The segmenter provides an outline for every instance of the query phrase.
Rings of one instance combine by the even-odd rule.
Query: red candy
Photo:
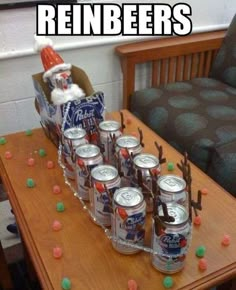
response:
[[[61,258],[62,254],[62,249],[59,247],[57,246],[53,248],[53,254],[54,258],[58,259]]]
[[[207,260],[205,258],[201,258],[199,261],[198,265],[200,270],[206,270],[207,268]]]
[[[6,151],[5,154],[5,158],[7,159],[11,159],[13,156],[11,152],[10,151]]]
[[[60,193],[61,191],[61,189],[59,185],[54,185],[53,188],[53,193],[56,194]]]
[[[201,218],[198,214],[198,216],[195,216],[194,221],[195,226],[196,225],[200,225],[201,223]]]
[[[228,246],[230,243],[230,236],[226,234],[224,234],[221,244],[224,246]]]
[[[130,279],[128,282],[128,290],[137,290],[138,288],[138,286],[135,280]]]
[[[47,168],[50,169],[54,168],[54,162],[52,161],[47,161]]]
[[[28,166],[34,166],[35,162],[34,158],[29,158],[27,161]]]

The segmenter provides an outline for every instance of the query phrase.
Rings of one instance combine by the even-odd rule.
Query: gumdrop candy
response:
[[[62,257],[62,249],[59,247],[57,246],[53,248],[53,254],[54,258],[58,259]]]
[[[61,282],[61,286],[63,290],[70,290],[71,288],[71,282],[69,278],[63,278]]]
[[[207,268],[207,260],[205,258],[201,258],[199,261],[198,265],[200,270],[206,270]]]
[[[62,229],[62,225],[61,222],[60,222],[57,220],[55,220],[52,225],[52,229],[55,231],[58,231]]]
[[[173,280],[172,277],[168,276],[166,276],[163,281],[163,283],[164,287],[168,289],[172,287],[174,283],[173,284]]]
[[[223,238],[221,243],[222,243],[223,246],[228,246],[230,243],[230,236],[226,234],[224,234]]]

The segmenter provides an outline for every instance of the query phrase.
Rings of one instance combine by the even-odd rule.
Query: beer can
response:
[[[188,213],[185,207],[179,204],[175,203],[168,203],[167,206],[168,214],[176,219],[172,222],[163,222],[163,224],[156,225],[161,221],[153,220],[152,231],[152,248],[154,252],[151,255],[151,261],[153,266],[158,270],[164,273],[175,273],[179,271],[184,267],[186,255],[189,247],[192,235],[192,228],[191,223],[189,219]],[[159,216],[163,216],[163,209],[159,207]]]
[[[112,138],[118,139],[117,138],[122,135],[121,130],[121,125],[119,122],[111,120],[106,120],[99,123],[99,129],[100,141],[103,152],[105,163],[107,163],[111,165],[115,165],[114,148],[113,150],[114,143],[113,145]]]
[[[86,131],[84,129],[77,127],[72,127],[67,129],[66,129],[63,134],[62,158],[65,168],[65,173],[67,177],[71,179],[75,179],[75,149],[80,145],[88,143]]]
[[[110,226],[111,224],[112,203],[112,199],[115,191],[120,187],[120,178],[118,172],[116,168],[110,165],[99,165],[92,169],[91,174],[92,181],[93,191],[91,191],[90,201],[91,209],[96,219],[105,226]]]
[[[103,163],[103,158],[100,149],[97,145],[91,144],[83,144],[76,148],[76,186],[77,184],[78,195],[84,200],[89,200],[89,192],[91,188],[91,171],[94,167]]]
[[[179,176],[175,175],[163,175],[158,179],[157,183],[160,190],[160,198],[162,202],[167,203],[171,202],[171,203],[175,202],[186,207],[187,210],[188,206],[188,193],[186,189],[186,183],[184,179]]]
[[[131,246],[137,244],[135,245],[143,246],[144,242],[145,232],[146,208],[146,204],[144,200],[143,196],[140,190],[136,188],[130,187],[124,187],[117,190],[116,191],[113,198],[112,230],[113,239],[112,242],[114,249],[121,253],[126,254],[132,254],[136,253],[141,250],[137,248]],[[123,244],[118,241],[125,242],[129,244]]]
[[[116,153],[118,157],[118,161],[117,167],[120,167],[121,173],[122,171],[121,186],[123,187],[132,185],[131,184],[131,178],[133,174],[133,160],[130,158],[131,154],[134,156],[142,152],[142,147],[140,143],[140,140],[134,136],[130,135],[123,135],[119,137],[118,137],[116,141]]]
[[[134,166],[133,185],[137,187],[139,186],[138,181],[138,171],[142,172],[141,173],[143,186],[142,191],[144,198],[146,202],[147,210],[147,212],[152,212],[153,210],[153,199],[150,193],[152,190],[152,181],[151,174],[155,175],[159,178],[161,170],[159,159],[155,156],[151,154],[145,153],[139,153],[141,154],[136,155],[133,160]]]

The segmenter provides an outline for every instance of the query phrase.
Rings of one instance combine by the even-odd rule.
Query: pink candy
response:
[[[57,246],[53,248],[53,254],[54,258],[58,259],[61,258],[62,254],[62,249],[59,247]]]
[[[195,216],[194,219],[194,224],[196,225],[200,225],[201,223],[201,218],[198,214],[198,216]]]
[[[198,265],[200,270],[206,270],[207,268],[207,260],[205,258],[201,258],[199,261]]]
[[[59,185],[54,185],[53,188],[53,193],[55,194],[59,194],[61,191],[61,189]]]
[[[47,161],[47,168],[50,169],[54,168],[54,162],[50,160],[51,161]]]
[[[135,280],[130,279],[128,282],[128,290],[137,290],[138,288],[138,286]]]
[[[230,243],[230,236],[226,234],[224,234],[221,244],[224,246],[228,246]]]
[[[61,230],[62,226],[60,222],[59,221],[55,220],[52,225],[52,229],[55,231],[57,231]]]
[[[29,158],[27,161],[28,166],[34,166],[35,162],[34,158]]]
[[[5,154],[5,158],[7,159],[11,159],[13,156],[11,152],[10,151],[6,151]]]

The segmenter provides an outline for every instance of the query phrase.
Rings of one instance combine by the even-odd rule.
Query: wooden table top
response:
[[[43,289],[61,289],[61,281],[63,277],[68,277],[72,283],[72,290],[126,290],[128,279],[135,279],[139,290],[149,290],[164,289],[162,282],[165,275],[157,271],[151,264],[149,254],[143,251],[137,254],[128,256],[120,254],[113,249],[110,241],[106,236],[103,230],[92,222],[87,211],[83,210],[80,202],[64,182],[62,170],[57,163],[57,151],[55,147],[45,136],[41,129],[36,129],[31,136],[26,136],[25,132],[5,136],[7,143],[0,146],[0,169],[1,177],[5,185],[24,240],[32,260]],[[182,271],[173,275],[174,285],[171,289],[203,289],[215,285],[236,275],[236,202],[234,198],[198,169],[192,165],[193,191],[195,198],[198,189],[207,188],[209,192],[204,196],[202,201],[203,209],[201,213],[202,221],[201,226],[193,226],[193,236],[185,267]],[[136,132],[138,127],[142,128],[145,144],[144,151],[158,155],[153,142],[156,141],[163,146],[165,156],[167,160],[175,163],[180,161],[182,156],[127,111],[123,111],[126,122],[125,133]],[[195,249],[201,245],[206,247],[206,258],[208,262],[208,268],[204,272],[198,269],[198,259],[195,255]],[[62,247],[63,255],[59,260],[53,257],[52,251],[55,246]],[[52,224],[54,220],[59,220],[62,224],[63,228],[59,232],[52,231]],[[231,236],[231,244],[226,247],[220,244],[225,233]],[[56,212],[56,204],[59,200],[65,204],[65,212]],[[33,188],[27,188],[26,183],[27,178],[33,178],[37,185]],[[53,194],[52,189],[55,184],[60,185],[63,191],[59,194]],[[147,233],[146,245],[150,247],[150,221],[146,227]],[[52,169],[47,169],[46,164],[48,160],[54,161],[56,166]],[[47,156],[41,157],[37,154],[40,147],[46,150]],[[32,156],[36,162],[33,167],[27,166],[27,161]],[[10,151],[13,156],[10,160],[5,158],[5,151]],[[162,174],[168,173],[166,163],[162,167]],[[116,119],[120,118],[119,112],[111,115]],[[176,166],[173,174],[181,174]]]

